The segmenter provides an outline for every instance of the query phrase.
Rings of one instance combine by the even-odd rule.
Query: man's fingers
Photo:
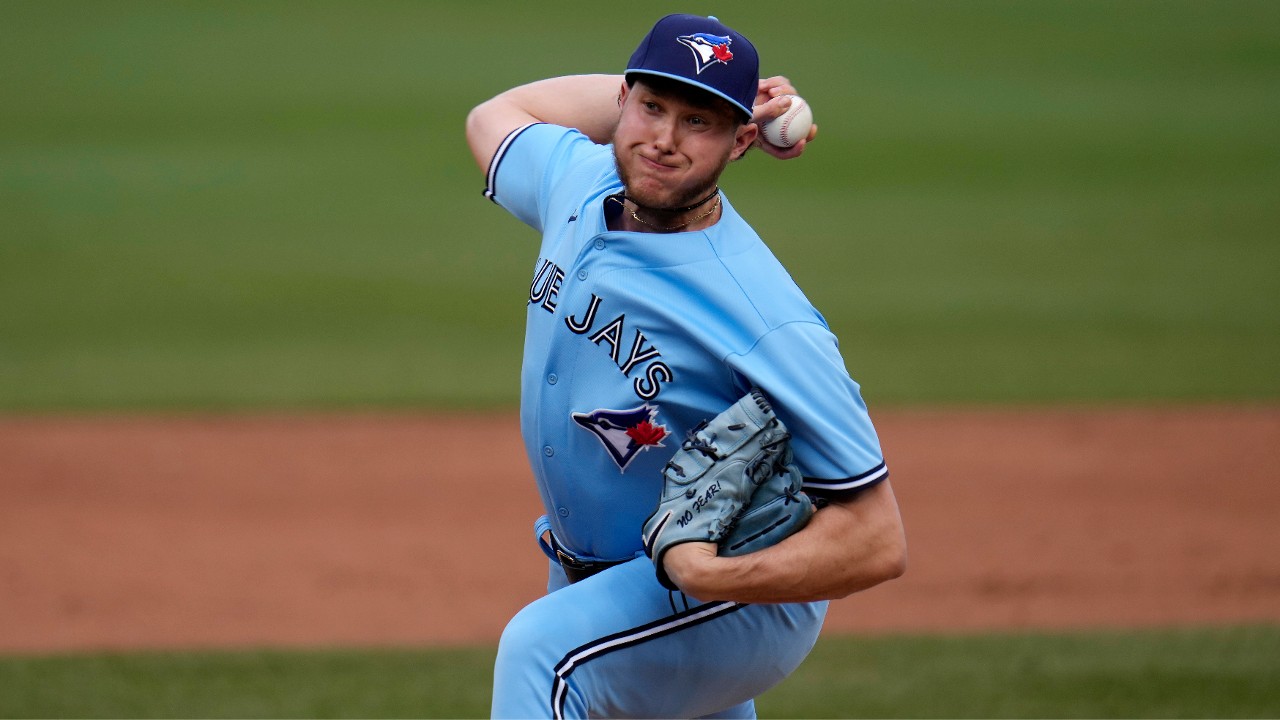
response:
[[[781,76],[768,77],[759,81],[758,94],[766,95],[770,97],[775,97],[782,94],[795,94],[795,89],[787,77]]]
[[[779,96],[771,99],[753,108],[753,121],[762,124],[770,121],[782,115],[789,108],[792,101],[791,97],[785,97]]]

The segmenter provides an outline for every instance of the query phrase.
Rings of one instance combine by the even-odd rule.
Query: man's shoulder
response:
[[[613,169],[611,147],[596,144],[577,130],[544,123],[534,123],[512,130],[495,154],[487,175],[485,196],[514,212],[522,219],[536,227],[535,215],[540,215],[550,200],[565,197],[566,193],[580,193],[605,180]],[[533,208],[541,208],[536,214]]]
[[[793,283],[790,275],[773,250],[753,227],[725,199],[725,211],[715,232],[710,238],[718,259],[732,275],[747,277],[771,277],[787,283]]]
[[[533,123],[513,130],[499,152],[499,156],[516,153],[551,163],[557,162],[574,164],[604,158],[611,158],[611,146],[597,144],[578,130],[547,123]]]
[[[773,249],[742,216],[731,209],[723,218],[722,235],[712,241],[717,247],[717,260],[722,270],[731,280],[731,284],[751,306],[755,307],[766,324],[771,327],[799,320],[820,320],[820,316],[798,284]]]

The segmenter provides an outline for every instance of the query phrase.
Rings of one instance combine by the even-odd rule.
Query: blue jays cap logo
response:
[[[749,122],[753,116],[753,106],[758,93],[759,57],[754,47],[748,39],[715,18],[686,14],[671,14],[660,19],[646,35],[629,60],[624,73],[629,83],[635,74],[649,74],[670,79],[700,88],[729,102],[740,112],[744,122]],[[692,53],[692,64],[687,53]]]
[[[655,447],[663,447],[662,442],[670,433],[665,425],[653,423],[659,408],[646,403],[638,407],[627,410],[615,410],[601,409],[588,413],[573,413],[571,418],[581,426],[594,434],[601,442],[615,463],[624,471],[640,452]]]
[[[676,39],[691,50],[695,56],[697,73],[699,74],[705,69],[715,63],[727,64],[733,59],[733,54],[729,48],[733,38],[727,36],[723,36],[706,33],[696,33],[681,36]]]

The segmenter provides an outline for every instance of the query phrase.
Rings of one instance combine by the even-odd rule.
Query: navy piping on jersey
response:
[[[568,678],[576,668],[589,661],[603,656],[614,651],[630,647],[692,627],[743,608],[746,604],[730,601],[720,601],[698,606],[675,615],[587,643],[571,651],[557,664],[552,689],[551,700],[554,717],[558,720],[564,717],[563,713],[568,687]]]
[[[511,144],[519,135],[532,126],[545,123],[536,122],[527,124],[516,129],[509,133],[496,150],[489,166],[486,176],[486,186],[483,195],[497,204],[495,197],[497,172],[502,158]]]
[[[839,493],[864,488],[888,477],[888,471],[885,461],[880,464],[868,471],[857,476],[841,480],[822,480],[805,477],[804,489],[830,493]]]

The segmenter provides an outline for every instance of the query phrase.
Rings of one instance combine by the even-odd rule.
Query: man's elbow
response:
[[[884,547],[861,563],[857,572],[831,585],[822,595],[822,599],[838,600],[869,589],[900,577],[906,572],[907,560],[905,545],[899,545],[894,547]]]
[[[486,118],[485,103],[472,109],[467,115],[464,127],[466,140],[478,165],[483,170],[487,169],[488,161],[492,154],[488,147],[491,143],[487,140],[485,132],[486,124]]]
[[[474,107],[468,112],[465,122],[465,130],[468,138],[482,134],[485,130],[489,118],[493,111],[494,99],[490,99],[485,101]]]
[[[905,536],[900,530],[897,532],[889,533],[880,547],[869,567],[869,575],[873,585],[877,585],[900,577],[906,573],[908,557]]]
[[[905,574],[907,567],[908,554],[904,537],[900,537],[899,540],[886,549],[883,560],[883,578],[882,582],[898,578]]]

